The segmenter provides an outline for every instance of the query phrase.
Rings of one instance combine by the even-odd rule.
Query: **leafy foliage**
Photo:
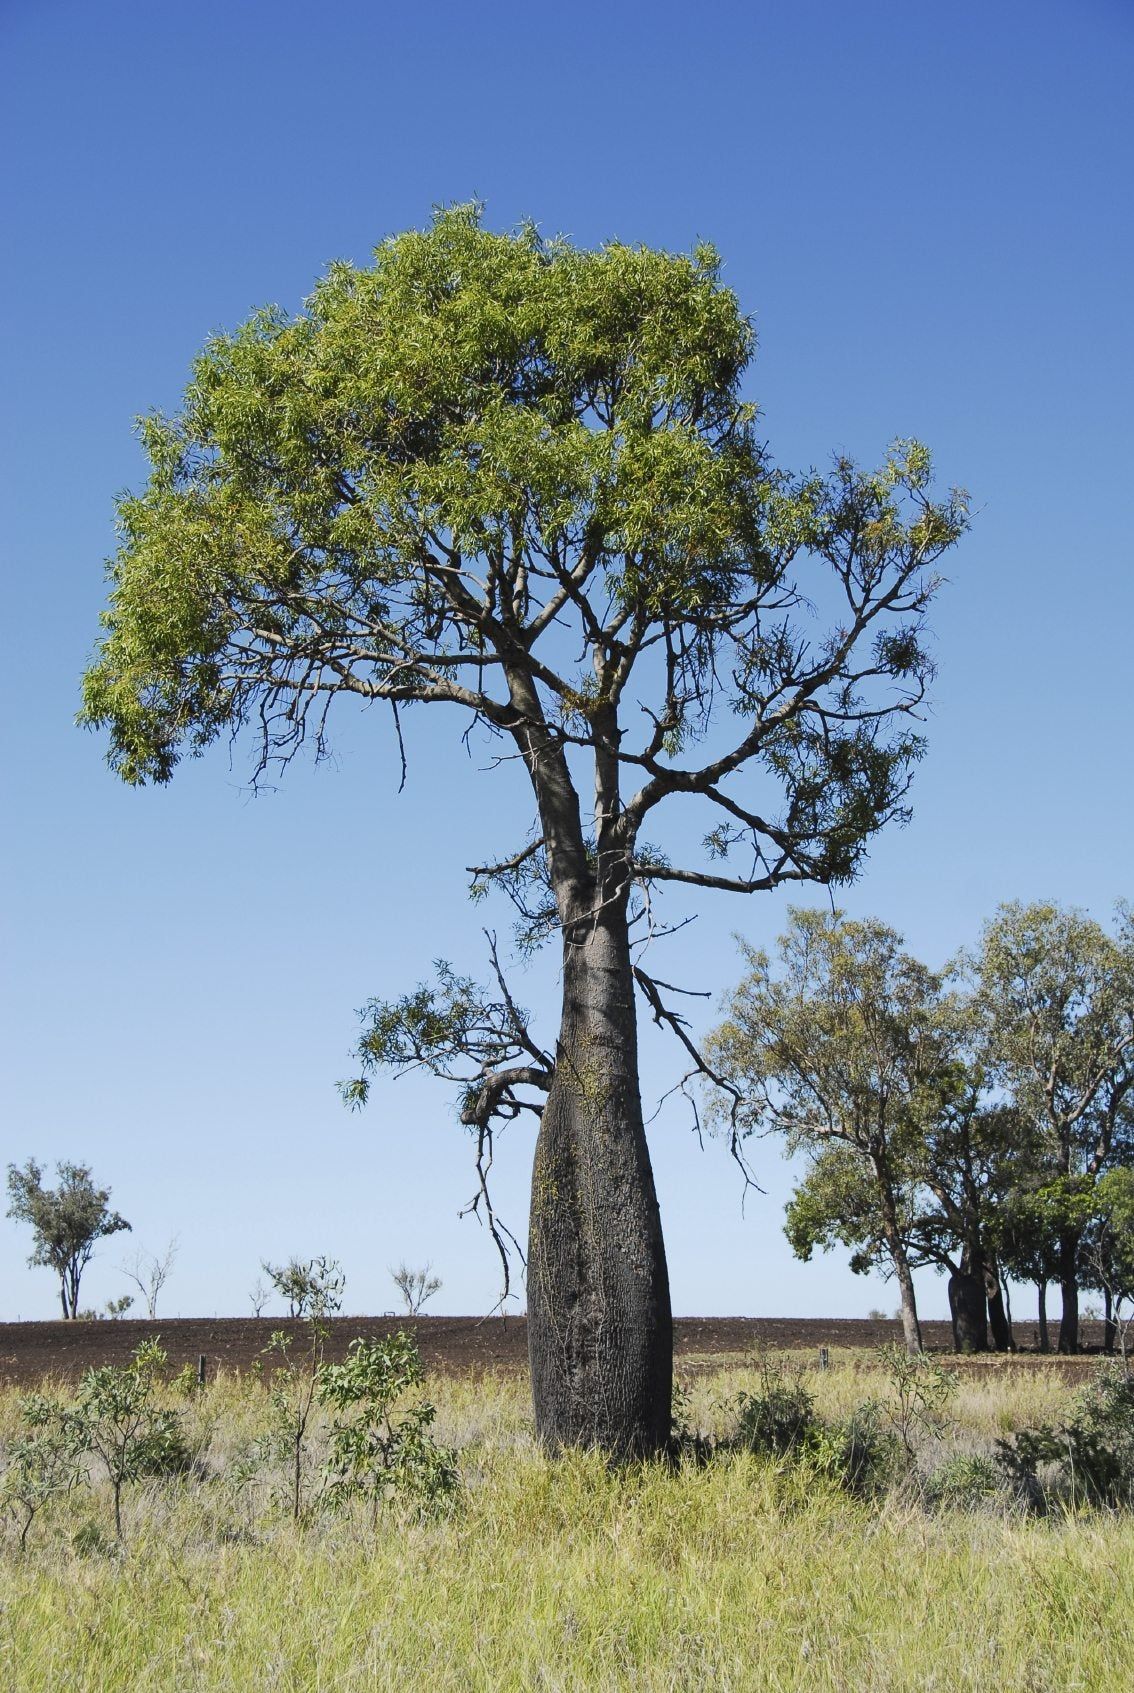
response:
[[[1044,1424],[1018,1431],[1012,1438],[997,1441],[996,1461],[1023,1501],[1036,1510],[1046,1510],[1053,1498],[1073,1504],[1128,1506],[1134,1503],[1134,1382],[1126,1372],[1105,1367],[1077,1396],[1070,1416],[1058,1425]]]
[[[99,1240],[131,1226],[122,1216],[109,1208],[110,1189],[96,1189],[89,1167],[63,1162],[56,1167],[60,1185],[54,1189],[44,1188],[42,1167],[32,1158],[22,1169],[9,1164],[7,1178],[10,1203],[7,1215],[32,1226],[35,1246],[28,1264],[49,1267],[59,1276],[64,1318],[77,1318],[81,1278]]]
[[[81,1478],[85,1442],[81,1425],[63,1404],[41,1392],[26,1396],[20,1403],[20,1431],[7,1447],[3,1472],[0,1476],[0,1509],[9,1508],[20,1516],[20,1549],[25,1551],[29,1532],[37,1514],[55,1499],[75,1489]]]
[[[459,1482],[454,1454],[435,1443],[430,1431],[436,1414],[434,1406],[426,1399],[398,1410],[399,1402],[424,1380],[419,1355],[413,1338],[402,1332],[382,1339],[356,1339],[344,1363],[322,1365],[316,1391],[321,1404],[337,1413],[331,1431],[327,1469],[332,1503],[342,1504],[358,1496],[368,1500],[376,1517],[380,1504],[391,1499],[409,1497],[423,1506],[434,1506],[452,1494]]]
[[[147,1477],[183,1474],[192,1462],[178,1414],[155,1403],[155,1391],[168,1358],[156,1340],[140,1343],[127,1367],[107,1365],[87,1371],[79,1385],[74,1414],[84,1448],[101,1458],[112,1488],[116,1536],[122,1540],[121,1492],[126,1484]]]
[[[759,1392],[752,1394],[743,1392],[737,1397],[738,1421],[738,1437],[742,1445],[754,1452],[782,1456],[789,1454],[801,1447],[816,1425],[814,1398],[800,1377],[789,1378],[782,1367],[765,1356],[761,1360],[761,1383]]]

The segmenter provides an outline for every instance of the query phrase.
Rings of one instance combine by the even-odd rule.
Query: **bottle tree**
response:
[[[543,1053],[504,1011],[487,1029],[468,1012],[476,1081],[465,1093],[465,1119],[483,1128],[528,1103],[539,1109],[528,1257],[529,1334],[537,1425],[546,1444],[597,1443],[619,1454],[653,1451],[669,1436],[671,1325],[665,1257],[641,1109],[635,1027],[635,986],[662,1008],[659,986],[633,960],[633,923],[643,901],[668,884],[749,894],[788,882],[838,883],[853,877],[870,837],[901,814],[922,741],[913,721],[931,671],[920,627],[939,580],[933,566],[966,525],[963,498],[933,499],[926,451],[901,443],[872,474],[840,459],[829,474],[792,477],[773,467],[741,387],[754,336],[708,247],[685,256],[614,244],[587,252],[535,232],[491,233],[470,206],[381,244],[370,267],[334,264],[296,316],[270,309],[204,347],[178,415],[142,425],[152,470],[145,490],[124,500],[103,643],[86,678],[84,720],[109,731],[111,763],[128,782],[168,781],[180,757],[240,728],[252,735],[258,773],[308,744],[325,752],[333,709],[347,701],[388,704],[394,724],[410,709],[446,705],[506,743],[532,786],[538,825],[477,876],[535,904],[562,947],[562,1020],[554,1053]],[[679,863],[654,844],[662,818],[694,806],[706,816],[703,852]],[[374,1036],[375,1054],[399,1043],[392,1010]],[[462,1033],[455,1014],[440,1045]]]

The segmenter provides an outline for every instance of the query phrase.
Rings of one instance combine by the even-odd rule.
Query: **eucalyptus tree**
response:
[[[76,1319],[82,1276],[100,1239],[131,1228],[131,1224],[109,1206],[110,1189],[97,1189],[89,1167],[63,1162],[57,1165],[58,1187],[45,1187],[42,1167],[32,1158],[22,1167],[8,1165],[7,1182],[10,1203],[7,1216],[32,1226],[34,1246],[29,1265],[49,1267],[58,1277],[63,1319]]]
[[[752,331],[708,246],[683,256],[613,243],[587,252],[535,232],[491,233],[468,206],[381,244],[370,267],[333,264],[298,315],[270,309],[204,347],[178,415],[142,424],[152,472],[143,493],[123,499],[103,645],[86,679],[84,721],[110,730],[112,764],[128,782],[168,781],[180,757],[247,725],[259,773],[308,744],[323,754],[337,703],[385,704],[396,735],[407,712],[440,705],[502,742],[532,785],[535,830],[475,869],[477,886],[509,889],[562,944],[562,1021],[553,1053],[521,1037],[506,1010],[499,1041],[479,1034],[462,1110],[477,1132],[529,1105],[538,1111],[527,1266],[530,1345],[537,1424],[545,1443],[594,1442],[621,1453],[654,1450],[669,1436],[671,1325],[665,1257],[640,1103],[634,994],[683,1029],[631,949],[661,887],[753,893],[789,882],[839,883],[854,876],[871,836],[904,813],[911,772],[924,747],[913,720],[931,672],[920,629],[938,582],[934,564],[966,527],[963,496],[933,497],[926,450],[900,443],[873,474],[841,458],[829,474],[792,477],[773,467],[740,384],[753,349]],[[679,863],[654,841],[659,808],[678,815],[692,803],[706,814],[704,850]],[[399,1044],[387,1017],[375,1053]]]
[[[919,1190],[926,1180],[925,1134],[966,1087],[965,1020],[950,1000],[942,978],[903,950],[901,935],[876,919],[850,920],[842,912],[793,909],[775,960],[762,950],[744,946],[747,972],[728,1000],[725,1021],[711,1039],[714,1064],[740,1097],[729,1110],[741,1133],[780,1133],[790,1152],[804,1151],[819,1159],[788,1223],[795,1250],[841,1237],[863,1254],[857,1268],[884,1259],[899,1285],[905,1344],[911,1353],[922,1349],[914,1283]]]
[[[951,1076],[913,1131],[902,1138],[900,1157],[890,1156],[885,1185],[860,1147],[835,1138],[820,1143],[787,1207],[785,1231],[795,1254],[806,1262],[817,1248],[826,1251],[840,1243],[850,1249],[852,1273],[895,1273],[890,1231],[895,1228],[911,1270],[928,1266],[946,1276],[954,1347],[960,1353],[987,1351],[990,1325],[996,1350],[1008,1350],[1014,1345],[1005,1306],[998,1249],[1002,1197],[1014,1178],[1020,1151],[1013,1114],[981,1100],[979,1089]]]
[[[1113,935],[1081,911],[1041,902],[1005,904],[984,930],[981,945],[968,964],[984,1023],[985,1065],[1019,1115],[1030,1121],[1039,1146],[1033,1183],[1040,1215],[1049,1219],[1055,1238],[1054,1260],[1062,1295],[1059,1351],[1078,1351],[1079,1254],[1093,1186],[1107,1171],[1134,1163],[1134,914],[1120,906]]]

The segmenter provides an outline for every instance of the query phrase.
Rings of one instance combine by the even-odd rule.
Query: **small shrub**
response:
[[[800,1380],[790,1381],[782,1380],[766,1381],[760,1392],[755,1394],[740,1393],[737,1402],[739,1414],[738,1439],[751,1452],[783,1456],[801,1448],[816,1424],[813,1396]]]
[[[998,1441],[995,1461],[1022,1501],[1037,1511],[1046,1509],[1052,1498],[1076,1505],[1129,1506],[1134,1503],[1134,1382],[1119,1370],[1106,1367],[1073,1398],[1071,1416],[1060,1425],[1042,1424]]]
[[[19,1520],[19,1542],[21,1553],[26,1549],[28,1535],[36,1515],[55,1498],[71,1491],[82,1477],[83,1437],[68,1408],[38,1392],[25,1397],[20,1403],[21,1431],[7,1448],[5,1469],[0,1477],[0,1509],[10,1510]]]
[[[139,1479],[184,1474],[193,1464],[177,1413],[154,1404],[154,1391],[168,1357],[155,1340],[140,1344],[127,1367],[106,1366],[89,1370],[81,1380],[73,1415],[83,1448],[101,1458],[111,1484],[116,1536],[122,1540],[121,1497],[125,1484]]]
[[[892,1430],[886,1427],[880,1407],[872,1400],[857,1407],[847,1418],[835,1423],[818,1425],[809,1432],[805,1449],[806,1460],[816,1472],[829,1478],[853,1497],[865,1500],[876,1498],[887,1489],[899,1468],[899,1443]]]
[[[776,1456],[786,1456],[798,1452],[816,1421],[813,1396],[804,1383],[802,1370],[799,1366],[789,1369],[783,1361],[762,1350],[757,1355],[760,1384],[757,1393],[740,1392],[734,1403],[738,1421],[737,1437],[739,1444],[749,1451]]]
[[[888,1381],[888,1395],[879,1408],[899,1441],[907,1470],[911,1472],[916,1469],[916,1438],[927,1435],[939,1440],[949,1427],[948,1408],[958,1388],[958,1379],[954,1373],[924,1353],[910,1354],[902,1346],[889,1345],[879,1348],[878,1355]]]
[[[337,1416],[331,1428],[327,1502],[338,1507],[355,1498],[367,1499],[375,1519],[381,1504],[399,1495],[433,1508],[456,1490],[458,1478],[454,1454],[435,1442],[430,1431],[436,1412],[427,1399],[396,1413],[397,1403],[424,1379],[417,1348],[411,1336],[400,1332],[381,1339],[355,1339],[344,1363],[325,1365],[318,1371],[317,1394],[321,1404],[347,1416]]]
[[[998,1491],[1002,1484],[1002,1479],[993,1461],[986,1456],[975,1454],[955,1453],[944,1461],[925,1481],[925,1497],[928,1504],[942,1508],[971,1509],[977,1507]]]

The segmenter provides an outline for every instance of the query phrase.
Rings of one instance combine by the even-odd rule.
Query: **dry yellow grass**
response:
[[[146,1693],[157,1689],[448,1690],[701,1689],[899,1690],[904,1689],[1117,1689],[1130,1684],[1129,1622],[1134,1613],[1134,1522],[1098,1515],[1034,1523],[1011,1513],[929,1513],[907,1502],[868,1506],[746,1454],[675,1470],[655,1464],[612,1474],[593,1454],[547,1461],[534,1446],[522,1383],[486,1380],[436,1383],[439,1437],[460,1446],[464,1489],[458,1509],[431,1521],[391,1511],[372,1532],[363,1514],[296,1527],[271,1501],[271,1476],[240,1485],[227,1474],[263,1422],[263,1388],[222,1380],[189,1408],[208,1445],[214,1480],[151,1484],[129,1497],[127,1553],[110,1549],[105,1498],[76,1494],[33,1531],[33,1550],[21,1561],[9,1536],[0,1563],[0,1687],[16,1693]],[[963,1440],[977,1450],[1007,1427],[1057,1412],[1069,1389],[1054,1373],[1017,1375],[992,1368],[967,1378],[955,1402]],[[824,1411],[836,1415],[884,1386],[880,1377],[840,1361],[808,1378]],[[730,1401],[757,1373],[744,1368],[695,1378],[690,1417],[723,1430]],[[11,1424],[11,1401],[0,1404],[0,1429]]]

